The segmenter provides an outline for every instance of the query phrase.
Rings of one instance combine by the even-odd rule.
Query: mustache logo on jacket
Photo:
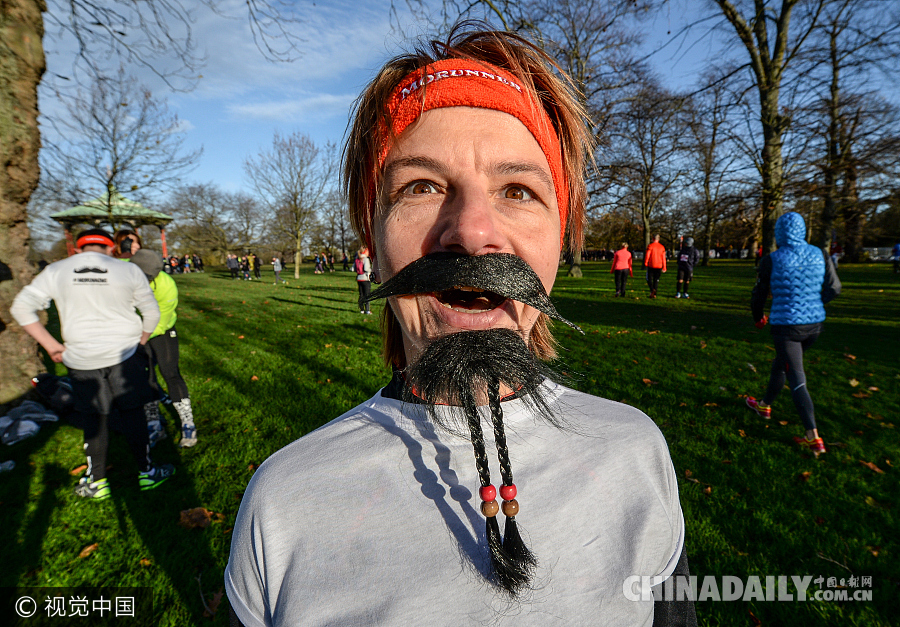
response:
[[[109,271],[106,269],[95,267],[82,267],[84,268],[75,269],[73,272],[77,274],[93,273],[104,274]]]

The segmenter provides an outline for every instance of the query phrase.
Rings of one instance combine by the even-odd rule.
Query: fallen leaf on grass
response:
[[[783,426],[787,426],[789,424],[788,421],[780,420],[782,421],[778,421],[779,424]]]
[[[822,525],[825,521],[825,519],[821,517],[816,517],[815,519],[815,523],[818,525]]]
[[[884,474],[884,471],[882,470],[873,463],[861,460],[860,459],[860,464],[879,474]]]
[[[76,476],[81,473],[87,469],[87,464],[83,464],[79,466],[78,466],[70,471],[70,475],[75,476]]]
[[[857,379],[853,378],[852,377],[849,381],[849,383],[852,387],[856,387],[859,385],[859,381]]]
[[[754,365],[753,364],[748,362],[747,365],[750,370],[755,373],[757,371]]]
[[[742,437],[746,437],[746,434],[744,430],[743,429],[739,429],[739,435]]]
[[[653,381],[647,378],[643,378],[642,381],[644,384],[649,386],[652,385],[659,383],[654,381]]]
[[[150,566],[152,563],[150,559],[146,558],[142,558],[139,562],[141,566]]]
[[[652,335],[659,334],[660,332],[659,330],[655,330],[653,331],[646,331],[647,334]]]
[[[871,395],[865,392],[860,391],[856,393],[852,394],[853,397],[862,399],[869,398]]]
[[[693,373],[688,373],[687,376],[692,377],[696,377],[697,375]]]
[[[260,378],[256,375],[254,375],[251,377],[251,381],[258,381],[259,379]]]
[[[879,388],[874,386],[869,386],[871,387],[866,388],[870,391],[876,392],[879,391]]]
[[[851,360],[855,360],[856,358],[857,357],[853,355],[848,353],[843,353],[844,357]]]
[[[721,463],[726,464],[732,464],[732,461],[727,459],[723,459],[725,460],[721,460]]]
[[[330,348],[334,345],[330,344],[324,344],[325,348]]]
[[[703,489],[703,493],[707,495],[711,494],[712,488],[711,486],[708,486]]]
[[[708,402],[703,405],[706,407],[718,407],[718,404],[713,402]]]
[[[688,478],[688,480],[694,483],[700,484],[698,483],[700,483],[698,479],[694,478]]]
[[[881,547],[880,545],[870,546],[866,545],[868,546],[866,547],[869,551],[874,557],[878,557]]]
[[[798,479],[799,479],[804,482],[808,481],[812,473],[809,471],[804,471],[798,475]]]
[[[94,543],[84,547],[80,552],[78,556],[80,558],[85,558],[98,549],[98,543]]]
[[[700,343],[700,347],[701,349],[705,349],[707,347],[707,343],[705,341],[701,341]]]
[[[221,522],[224,518],[224,514],[212,512],[203,507],[197,507],[191,509],[180,511],[179,525],[187,529],[195,529],[197,528],[204,529],[214,522]]]
[[[752,624],[756,627],[760,626],[762,624],[760,619],[756,617],[754,613],[750,610],[748,608],[748,613],[749,613]]]
[[[204,610],[204,617],[211,617],[215,616],[224,594],[222,590],[221,590],[213,594],[207,605],[207,609]]]
[[[245,339],[245,336],[243,335],[239,335],[237,339]]]
[[[687,406],[687,403],[683,402],[680,402],[679,405],[680,407],[684,407]]]
[[[692,471],[690,469],[686,469],[685,472],[685,476],[689,478],[693,475]]]
[[[865,496],[865,503],[872,507],[884,509],[887,507],[882,504],[877,502],[874,498],[870,496]]]

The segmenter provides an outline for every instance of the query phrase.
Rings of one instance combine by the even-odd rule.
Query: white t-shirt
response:
[[[136,265],[96,252],[84,252],[49,265],[27,286],[17,295],[10,310],[17,323],[24,326],[39,321],[37,311],[48,308],[51,300],[55,301],[60,318],[62,335],[66,348],[63,354],[63,365],[76,370],[91,370],[113,366],[131,357],[140,341],[142,331],[152,333],[161,318],[159,308],[145,275]]]
[[[378,395],[277,452],[258,468],[244,495],[234,530],[225,583],[231,605],[245,627],[312,625],[505,625],[547,627],[553,625],[652,625],[653,601],[627,601],[622,587],[629,575],[670,576],[684,547],[684,527],[675,474],[664,438],[654,423],[637,409],[545,382],[554,410],[567,421],[568,430],[559,430],[532,414],[521,399],[503,402],[508,445],[521,510],[516,518],[525,541],[538,560],[534,588],[512,602],[484,580],[490,569],[472,445],[467,439],[436,432],[420,407]],[[483,419],[493,484],[500,484],[495,445],[486,410]]]

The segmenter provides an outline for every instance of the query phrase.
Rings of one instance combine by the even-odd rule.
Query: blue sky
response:
[[[243,169],[243,160],[269,146],[276,131],[286,135],[297,131],[307,134],[318,144],[342,141],[351,104],[385,59],[399,52],[406,37],[420,35],[431,25],[423,26],[401,11],[398,16],[404,32],[392,27],[389,0],[377,0],[364,3],[352,0],[295,3],[302,22],[296,31],[301,40],[301,58],[289,63],[267,62],[254,43],[246,18],[229,20],[197,7],[193,32],[207,60],[196,89],[187,93],[170,92],[151,72],[137,73],[140,80],[148,85],[157,97],[166,98],[171,112],[178,114],[186,133],[186,149],[203,147],[204,153],[197,168],[185,178],[189,182],[211,182],[228,191],[250,190]],[[711,45],[703,40],[686,49],[668,48],[653,57],[653,64],[671,87],[685,87],[692,83]],[[672,0],[653,21],[646,24],[649,51],[667,38],[667,31],[676,32],[683,23],[683,13],[703,0]],[[64,55],[48,56],[48,71],[64,73],[68,61]],[[246,15],[241,0],[224,0],[223,5],[232,16]],[[49,110],[53,103],[42,102],[42,109]],[[405,7],[403,0],[398,0],[397,7]]]

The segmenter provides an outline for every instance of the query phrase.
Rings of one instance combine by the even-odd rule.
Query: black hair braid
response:
[[[524,587],[528,586],[531,582],[537,562],[533,554],[525,544],[519,532],[514,514],[506,517],[503,542],[503,554],[508,561],[508,567],[503,576],[508,582],[502,586],[515,594]],[[503,421],[503,410],[500,402],[499,387],[499,381],[495,380],[488,385],[488,399],[503,481],[503,485],[509,486],[513,485],[513,475],[507,446]],[[518,508],[518,502],[512,501],[514,505]]]

